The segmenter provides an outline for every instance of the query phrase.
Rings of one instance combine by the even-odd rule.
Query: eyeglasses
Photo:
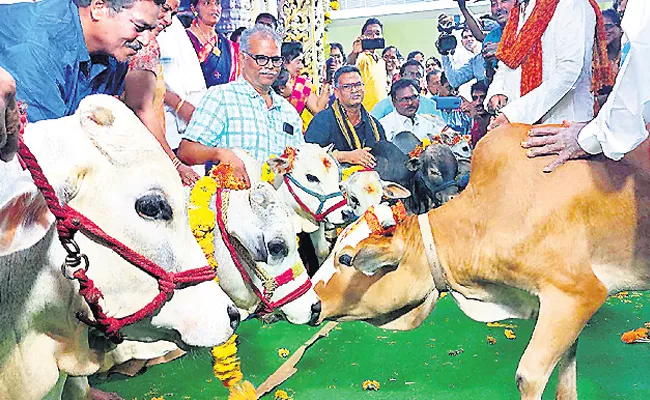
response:
[[[270,60],[274,67],[281,67],[284,63],[285,59],[281,56],[275,56],[271,57],[264,55],[259,55],[253,54],[246,52],[242,52],[254,60],[258,66],[266,66]]]
[[[352,92],[358,90],[362,90],[364,86],[363,82],[355,82],[357,83],[347,84],[343,84],[339,86],[338,87],[342,90],[348,92]]]
[[[406,104],[414,102],[418,100],[419,100],[419,96],[416,94],[413,95],[408,97],[404,97],[399,99],[397,99],[397,102],[401,104]]]
[[[333,58],[342,59],[343,57],[343,55],[341,54],[331,54],[330,57]]]

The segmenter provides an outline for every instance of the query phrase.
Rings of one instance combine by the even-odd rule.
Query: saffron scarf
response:
[[[354,126],[350,121],[345,111],[337,99],[332,106],[337,123],[350,149],[351,150],[360,149],[364,148],[362,144]],[[366,116],[370,124],[371,129],[377,143],[381,140],[378,128],[373,118],[369,115]],[[361,109],[362,120],[365,113],[368,114],[362,104]]]
[[[496,56],[510,68],[515,69],[521,66],[522,72],[520,91],[522,96],[537,88],[542,82],[542,47],[541,38],[556,10],[559,0],[538,0],[530,16],[517,35],[520,14],[520,5],[518,4],[511,9],[508,21],[504,29],[502,38]],[[591,91],[595,93],[605,85],[613,85],[613,81],[609,72],[610,67],[607,55],[604,24],[601,12],[596,0],[589,0],[590,4],[594,10],[596,17],[596,27],[592,63],[592,78]]]

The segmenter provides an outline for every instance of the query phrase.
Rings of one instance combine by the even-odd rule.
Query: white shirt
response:
[[[403,131],[410,131],[420,140],[431,135],[439,134],[445,126],[444,120],[434,115],[416,114],[414,118],[409,118],[398,113],[396,109],[384,117],[379,120],[385,131],[386,137],[388,141],[392,141],[397,134]]]
[[[581,130],[578,141],[581,147],[588,153],[595,154],[602,152],[609,158],[620,161],[624,154],[632,150],[647,138],[646,123],[650,122],[650,74],[648,70],[650,66],[650,4],[645,0],[630,0],[627,6],[622,23],[622,27],[630,43],[630,51],[617,76],[616,82],[607,100],[594,120]]]
[[[175,15],[171,25],[159,34],[157,38],[161,53],[161,61],[166,87],[191,104],[197,106],[199,101],[207,90],[204,78],[197,55],[184,27]],[[175,115],[174,110],[165,105],[166,133],[166,139],[172,149],[177,147],[181,139],[180,133],[184,132],[187,124],[180,118]]]
[[[594,41],[596,19],[593,9],[588,0],[559,0],[556,10],[541,38],[542,48],[542,84],[524,96],[520,96],[521,68],[510,69],[503,62],[499,62],[498,69],[488,90],[486,104],[493,95],[500,94],[507,96],[508,104],[501,110],[511,122],[534,124],[540,120],[545,123],[561,123],[565,120],[572,121],[590,121],[593,117],[594,96],[590,91],[592,72],[592,49]],[[524,12],[520,13],[519,31],[531,13],[537,1],[530,0]]]

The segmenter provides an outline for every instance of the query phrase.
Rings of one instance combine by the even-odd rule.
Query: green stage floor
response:
[[[532,332],[534,322],[517,320],[504,322],[516,324],[516,340],[507,340],[503,328],[492,328],[469,319],[460,311],[449,296],[440,300],[435,310],[420,328],[409,332],[385,331],[361,322],[340,323],[330,334],[310,347],[297,366],[298,372],[279,387],[297,400],[334,399],[436,399],[519,399],[514,377],[518,361]],[[619,340],[622,332],[642,326],[650,317],[650,294],[632,293],[627,297],[610,299],[594,317],[581,336],[578,348],[578,391],[580,399],[647,399],[650,394],[648,371],[650,364],[650,344],[625,345]],[[169,400],[194,399],[227,399],[227,392],[211,374],[211,359],[208,350],[200,350],[168,364],[151,367],[139,376],[132,378],[114,375],[105,380],[92,379],[90,383],[102,390],[116,392],[126,399],[150,399],[159,395]],[[319,328],[289,325],[286,321],[266,326],[256,320],[244,322],[238,330],[243,373],[257,387],[285,361],[278,356],[278,348],[287,348],[292,352],[317,332]],[[382,386],[377,392],[362,391],[362,382],[367,379],[377,380]],[[543,399],[553,399],[557,378],[553,374]],[[493,346],[486,343],[487,334],[497,339]],[[450,355],[450,351],[460,350],[459,355]],[[273,400],[272,392],[263,398]]]

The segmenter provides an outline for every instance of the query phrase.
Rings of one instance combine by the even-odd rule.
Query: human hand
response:
[[[543,169],[543,172],[550,173],[568,160],[586,158],[591,156],[580,147],[578,141],[578,137],[581,130],[588,123],[569,123],[565,122],[563,127],[536,127],[531,129],[528,134],[529,138],[521,144],[523,148],[530,149],[527,153],[529,158],[554,154],[559,155],[554,160]]]
[[[499,46],[499,43],[491,42],[484,42],[482,46],[482,50],[481,51],[484,57],[486,58],[495,56]]]
[[[488,103],[488,111],[492,113],[494,113],[498,112],[506,105],[508,100],[507,96],[499,94],[491,97]]]
[[[193,186],[200,177],[192,168],[184,164],[180,164],[177,168],[177,172],[178,172],[182,182],[184,186]]]
[[[361,35],[362,36],[358,36],[354,41],[352,47],[352,53],[357,54],[357,55],[363,52],[362,41],[364,38],[365,40],[365,36]]]
[[[0,160],[7,162],[12,159],[18,148],[18,140],[20,128],[20,117],[16,103],[15,97],[16,93],[16,84],[12,76],[4,69],[0,68]]]
[[[228,163],[232,165],[234,169],[234,174],[236,179],[240,179],[244,181],[246,185],[246,188],[250,188],[250,180],[246,170],[245,164],[243,162],[232,150],[228,149],[221,149],[218,161],[222,163]]]
[[[473,118],[476,116],[476,109],[475,105],[471,102],[470,102],[463,98],[461,103],[460,110],[460,111]]]
[[[357,165],[362,165],[363,167],[373,169],[376,165],[376,160],[375,156],[371,154],[367,148],[362,149],[358,149],[348,152],[347,153],[346,162]]]

